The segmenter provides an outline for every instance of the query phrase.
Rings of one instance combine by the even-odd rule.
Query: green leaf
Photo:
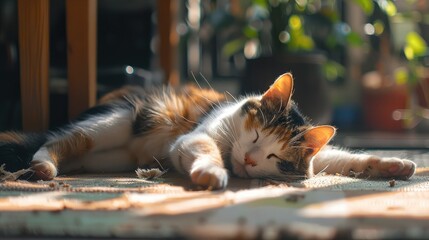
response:
[[[332,34],[328,35],[325,39],[325,44],[326,44],[328,48],[332,49],[336,47],[338,41],[337,40],[335,35]]]
[[[375,35],[379,36],[380,35],[384,32],[384,27],[385,29],[384,23],[380,20],[376,20],[373,25],[374,27]]]
[[[412,47],[411,47],[407,45],[404,48],[404,53],[407,59],[409,60],[413,60],[415,57],[414,51],[413,51]]]
[[[303,35],[297,40],[299,41],[299,45],[300,49],[310,51],[308,50],[313,50],[315,45],[313,39],[311,37],[304,35]]]
[[[427,47],[427,45],[425,41],[418,33],[414,32],[411,32],[407,34],[406,39],[406,44],[404,50],[406,57],[410,60],[414,58],[415,57],[421,56],[426,53]]]
[[[322,8],[320,11],[321,15],[322,15],[328,19],[332,23],[336,23],[340,21],[340,17],[338,11],[334,10],[336,9],[326,8]]]
[[[250,26],[246,26],[243,30],[244,35],[249,39],[253,39],[258,37],[258,33],[257,29],[254,28]]]
[[[407,83],[408,79],[408,71],[404,68],[399,68],[395,70],[394,74],[395,80],[398,85],[403,85]]]
[[[397,11],[396,5],[391,1],[389,1],[391,0],[387,1],[385,6],[383,7],[385,8],[383,8],[387,15],[391,17],[395,15],[396,15]]]
[[[304,34],[303,29],[298,29],[296,30],[291,30],[290,33],[290,41],[287,42],[287,46],[290,51],[298,51],[302,50],[306,51],[313,50],[315,45],[315,44],[312,38]]]
[[[353,0],[355,3],[356,4],[363,10],[366,15],[371,15],[373,13],[374,7],[374,2],[371,0]]]
[[[364,43],[365,42],[358,33],[351,31],[348,35],[347,33],[346,39],[347,43],[352,46],[362,46]]]
[[[240,38],[241,39],[236,39],[229,42],[224,45],[222,49],[222,54],[226,57],[230,57],[232,56],[238,52],[244,49],[245,43],[246,42],[244,39]]]
[[[252,2],[253,4],[263,8],[264,9],[268,10],[266,9],[268,9],[267,1],[265,0],[253,0]]]
[[[302,24],[303,26],[301,19],[298,15],[292,15],[289,19],[289,27],[293,30],[298,30],[302,29]]]
[[[326,79],[329,81],[334,81],[339,77],[344,77],[346,72],[344,66],[343,66],[337,62],[330,60],[326,62],[323,67]]]

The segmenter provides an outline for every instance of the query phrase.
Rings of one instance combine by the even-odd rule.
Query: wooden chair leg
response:
[[[69,97],[68,112],[70,120],[79,115],[81,112],[94,105],[96,101],[96,40],[97,4],[97,0],[66,0],[66,6],[67,18],[66,16],[68,51],[68,75]]]
[[[19,43],[20,65],[20,74],[22,110],[22,122],[24,131],[42,131],[48,129],[49,125],[49,32],[49,0],[18,0]]]
[[[176,29],[177,17],[177,13],[179,1],[173,0],[162,0],[157,2],[157,19],[159,36],[159,40],[158,51],[160,59],[160,65],[165,75],[166,83],[173,85],[178,85],[180,76],[179,76],[177,56],[177,50],[179,42],[179,37]]]

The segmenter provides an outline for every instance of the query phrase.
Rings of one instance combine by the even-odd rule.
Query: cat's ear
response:
[[[306,157],[312,157],[320,151],[332,138],[335,134],[337,130],[333,127],[328,125],[321,125],[323,126],[318,126],[311,128],[304,133],[304,139],[303,146],[306,152],[305,153]]]
[[[272,98],[281,99],[285,102],[289,102],[290,99],[292,94],[293,88],[293,78],[291,73],[285,73],[277,78],[273,84],[270,87],[263,95],[262,99],[268,99]]]

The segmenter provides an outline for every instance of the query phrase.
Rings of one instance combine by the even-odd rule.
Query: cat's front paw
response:
[[[30,164],[31,164],[31,168],[34,172],[33,178],[37,180],[51,180],[55,177],[57,176],[57,169],[53,163],[49,161],[45,160],[32,160]]]
[[[193,183],[198,185],[204,187],[215,189],[222,189],[226,187],[228,180],[228,175],[227,170],[223,168],[212,164],[209,163],[205,164],[199,164],[195,166],[191,169],[190,175]]]
[[[416,164],[412,161],[403,159],[395,158],[387,158],[371,157],[368,160],[367,172],[368,170],[370,177],[382,177],[386,178],[389,177],[393,177],[401,179],[409,179],[415,172],[416,168]]]

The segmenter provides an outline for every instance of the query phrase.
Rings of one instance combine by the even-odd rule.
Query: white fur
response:
[[[336,174],[336,173],[347,176],[357,176],[361,175],[371,177],[398,177],[407,179],[413,175],[416,168],[416,164],[410,160],[391,157],[382,157],[365,154],[352,153],[330,146],[326,146],[313,158],[312,163],[309,169],[309,176],[313,176],[323,172],[330,174]]]
[[[222,154],[223,157],[228,156],[231,158],[226,160],[231,162],[233,172],[241,177],[245,177],[282,176],[277,166],[278,159],[273,158],[267,159],[267,156],[272,153],[279,155],[280,150],[282,146],[275,138],[275,136],[268,136],[263,133],[262,129],[258,129],[259,138],[257,142],[253,143],[254,139],[256,138],[256,134],[253,130],[249,131],[245,130],[244,126],[245,118],[241,114],[241,106],[250,98],[247,98],[240,101],[221,107],[210,114],[206,118],[195,130],[178,139],[171,149],[171,157],[176,168],[183,171],[190,171],[192,165],[186,161],[178,161],[179,150],[188,154],[195,153],[196,149],[189,148],[193,139],[213,139],[217,144],[221,153],[230,152],[229,154]],[[256,166],[246,165],[244,161],[246,152],[250,154],[252,158],[257,162]]]
[[[32,164],[41,164],[45,165],[44,169],[48,169],[51,171],[49,171],[52,177],[54,177],[58,175],[58,171],[53,160],[52,159],[46,147],[42,147],[35,153],[33,157]]]
[[[163,163],[168,156],[168,152],[171,144],[174,140],[169,134],[168,131],[164,131],[160,130],[157,134],[152,134],[148,136],[135,137],[131,142],[129,146],[129,149],[137,159],[138,165],[140,167],[154,163],[154,158]],[[160,167],[157,164],[156,167]]]
[[[255,129],[258,133],[259,137],[257,142],[253,143],[257,136],[255,131],[246,131],[243,127],[242,133],[238,140],[233,144],[231,161],[234,169],[239,171],[235,173],[242,177],[257,177],[270,176],[275,177],[281,175],[281,174],[277,166],[278,159],[274,157],[268,159],[267,157],[271,154],[280,155],[282,145],[279,143],[274,135],[267,135],[260,129]],[[256,166],[246,165],[244,161],[246,153],[253,160],[256,162]],[[240,168],[242,170],[240,174]],[[243,171],[245,175],[242,175]]]
[[[78,131],[83,132],[89,136],[93,142],[93,147],[88,154],[81,159],[75,159],[72,161],[66,161],[62,162],[59,171],[62,172],[67,172],[81,169],[85,166],[91,170],[96,169],[94,161],[90,156],[97,156],[95,153],[106,151],[105,157],[109,156],[109,150],[113,153],[119,148],[126,150],[131,137],[131,130],[132,122],[131,111],[127,109],[116,109],[109,113],[92,117],[86,120],[71,125],[70,130],[67,130],[50,135],[45,146],[53,143],[59,139],[67,137]],[[110,157],[107,159],[101,159],[97,157],[98,166],[104,171],[111,172],[120,171],[124,169],[130,169],[130,162],[133,158],[124,159],[123,157]],[[37,160],[53,162],[46,148],[47,147],[43,147],[33,156],[33,160]]]
[[[54,163],[46,147],[42,147],[34,154],[33,159],[34,160],[46,161],[49,162]]]
[[[192,142],[195,140],[215,141],[223,157],[228,157],[231,159],[224,159],[231,163],[232,171],[237,175],[241,177],[249,178],[267,177],[272,178],[288,178],[279,169],[277,164],[280,160],[275,157],[267,158],[271,153],[281,157],[283,143],[278,142],[275,135],[267,135],[260,129],[253,129],[249,131],[244,128],[245,117],[241,115],[241,107],[249,98],[234,103],[220,108],[214,111],[193,131],[179,138],[173,145],[170,151],[170,155],[176,168],[184,172],[192,172],[196,166],[210,164],[206,162],[200,163],[194,163],[198,158],[198,149],[193,149]],[[371,177],[384,176],[397,176],[407,178],[413,174],[415,169],[415,164],[408,160],[393,158],[381,158],[365,154],[356,154],[328,146],[320,151],[310,162],[310,167],[308,170],[307,176],[311,177],[320,172],[325,172],[331,174],[339,173],[343,175],[350,175],[350,173],[364,173]],[[210,170],[213,177],[218,177],[220,181],[225,181],[225,176],[214,171]],[[255,164],[245,164],[245,154],[251,157]],[[258,140],[254,142],[257,136],[255,131],[257,131],[259,136]],[[182,161],[178,161],[180,153],[182,156]],[[394,171],[388,170],[393,167],[398,169]],[[229,155],[224,153],[229,151]],[[184,159],[183,156],[189,156]]]
[[[77,123],[74,127],[82,130],[89,134],[95,143],[92,152],[96,152],[101,150],[112,149],[120,147],[125,147],[130,140],[132,129],[131,130],[132,122],[131,111],[127,109],[115,109],[114,112],[109,113],[105,115],[101,115],[93,117],[87,120]]]

